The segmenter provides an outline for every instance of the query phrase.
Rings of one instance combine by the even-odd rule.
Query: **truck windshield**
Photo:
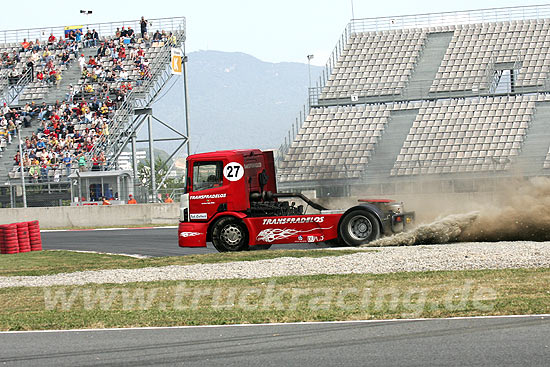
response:
[[[195,162],[193,166],[193,191],[199,191],[222,186],[223,182],[222,173],[222,161],[217,161],[213,162],[209,161],[207,162]]]

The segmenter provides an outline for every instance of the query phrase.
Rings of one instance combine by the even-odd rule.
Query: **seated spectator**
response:
[[[46,156],[43,156],[42,160],[40,164],[40,175],[42,179],[42,182],[48,182],[49,180],[49,162]]]
[[[71,154],[67,152],[63,158],[62,161],[65,166],[66,171],[66,175],[69,176],[71,173],[72,159],[70,155]]]
[[[118,53],[118,58],[121,60],[125,60],[126,58],[126,49],[122,46],[121,46]]]
[[[64,51],[62,55],[61,56],[61,64],[63,65],[67,65],[65,64],[69,63],[69,55],[67,51]]]
[[[122,70],[119,74],[119,79],[118,77],[117,81],[127,81],[129,76],[128,72],[126,70]]]
[[[21,44],[22,47],[21,50],[23,52],[27,51],[31,45],[31,43],[29,43],[26,39],[25,37],[23,41]]]
[[[84,42],[83,44],[85,48],[91,47],[93,44],[93,36],[92,32],[88,27],[87,30],[84,36]]]
[[[96,56],[99,57],[106,56],[106,52],[107,48],[105,44],[106,43],[101,43],[101,44],[97,51]]]
[[[50,46],[54,45],[56,41],[56,37],[55,37],[52,32],[48,38],[48,45]]]
[[[97,46],[99,42],[99,37],[98,32],[94,29],[92,29],[92,36],[93,42],[93,46]]]
[[[76,43],[80,43],[82,40],[82,31],[79,29],[78,28],[75,32],[75,41]]]
[[[171,31],[168,38],[169,45],[173,46],[177,46],[177,40],[175,36]]]
[[[50,50],[46,49],[45,49],[42,54],[42,60],[43,64],[48,64],[51,62],[52,54]],[[53,67],[53,62],[52,65]]]
[[[38,183],[40,176],[40,169],[38,160],[35,158],[32,162],[30,167],[29,170],[29,174],[33,182]]]
[[[89,67],[94,68],[96,65],[97,67],[97,62],[94,58],[93,56],[89,56],[89,59],[87,63]]]
[[[39,39],[36,39],[33,46],[32,47],[32,51],[38,51],[42,49],[41,44]]]

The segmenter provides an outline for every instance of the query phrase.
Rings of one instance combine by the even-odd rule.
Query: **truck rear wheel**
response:
[[[249,248],[248,243],[248,232],[246,227],[242,221],[232,217],[226,217],[219,220],[214,224],[212,232],[212,241],[214,246],[219,252],[240,251],[246,250]]]
[[[357,209],[359,210],[354,210],[346,214],[342,219],[339,226],[339,234],[344,243],[349,246],[358,246],[372,241],[380,237],[380,227],[378,221],[374,215],[368,211]]]

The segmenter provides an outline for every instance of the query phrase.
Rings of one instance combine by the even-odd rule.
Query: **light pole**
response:
[[[310,60],[314,58],[314,56],[313,54],[309,54],[308,56],[307,54],[308,64],[308,79],[309,81],[308,86],[309,84],[309,89],[311,89],[311,71],[310,64],[311,66]]]
[[[20,163],[21,177],[22,185],[23,205],[25,209],[27,207],[26,192],[25,182],[24,173],[23,155],[21,138],[20,131],[21,124],[20,123],[17,127],[17,131],[19,144]]]
[[[91,10],[80,10],[80,13],[86,15],[86,20],[89,25],[89,15],[90,17],[93,12],[92,10]]]

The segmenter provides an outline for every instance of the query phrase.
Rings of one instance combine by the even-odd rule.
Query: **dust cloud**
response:
[[[408,209],[416,210],[417,215],[417,226],[411,231],[379,239],[364,246],[405,246],[442,243],[461,242],[534,241],[550,241],[550,178],[544,177],[536,177],[528,179],[519,178],[502,181],[500,186],[494,192],[458,195],[438,195],[430,196],[428,200],[417,200],[412,207],[404,200]]]
[[[428,224],[420,225],[411,231],[397,234],[389,237],[385,237],[362,246],[409,246],[423,244],[435,244],[453,242],[469,227],[479,218],[479,212],[472,212],[473,213],[451,215]]]

